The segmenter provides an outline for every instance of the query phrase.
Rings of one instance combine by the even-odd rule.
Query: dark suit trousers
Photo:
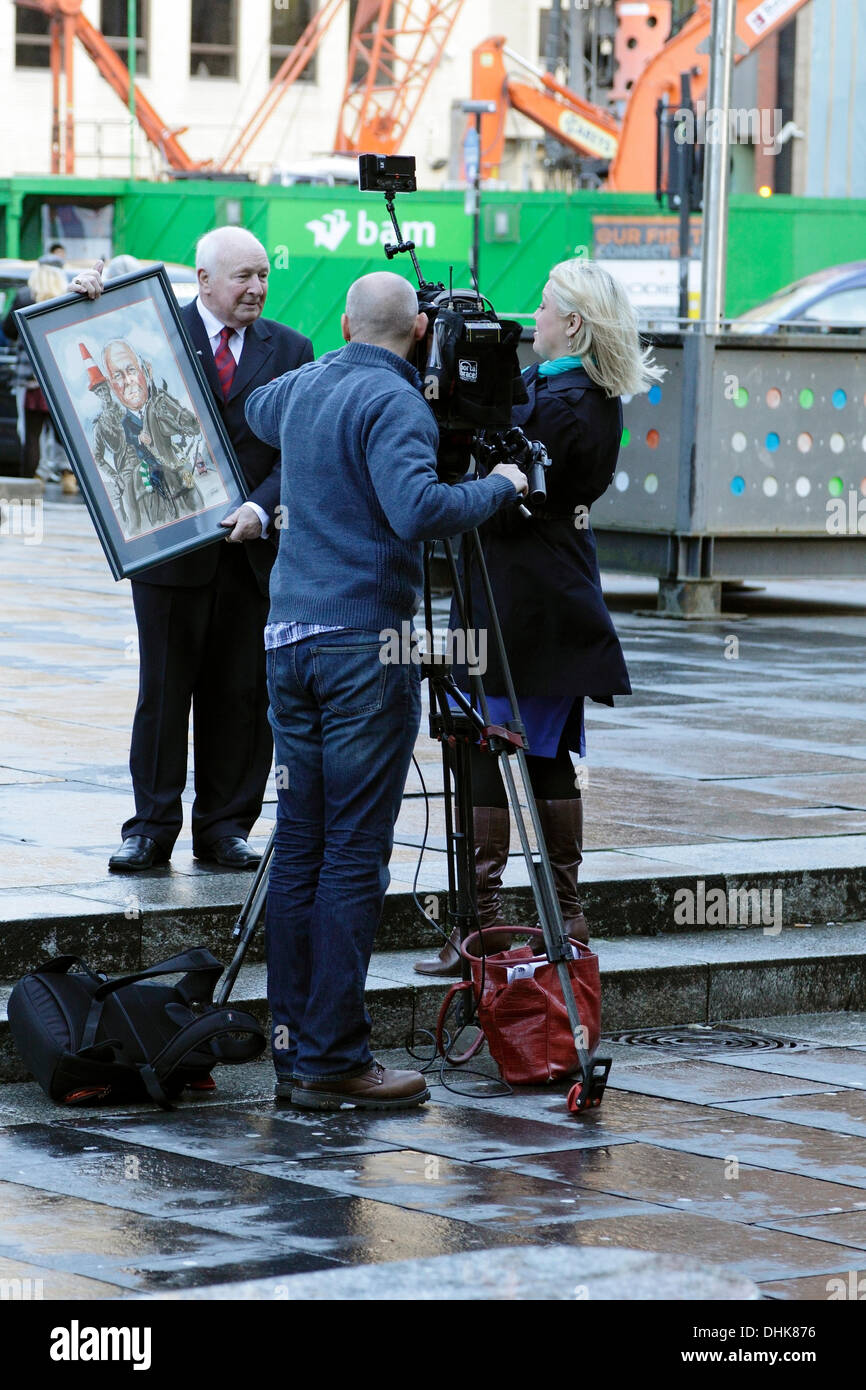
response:
[[[272,761],[272,737],[267,718],[268,701],[263,636],[269,601],[261,593],[242,545],[222,542],[216,576],[210,584],[194,587],[152,585],[133,581],[132,590],[139,635],[140,676],[139,695],[133,726],[130,759],[136,814],[123,825],[122,836],[146,835],[170,853],[182,825],[182,794],[186,785],[190,706],[193,714],[195,799],[192,810],[193,849],[202,850],[223,836],[247,836],[259,815]]]

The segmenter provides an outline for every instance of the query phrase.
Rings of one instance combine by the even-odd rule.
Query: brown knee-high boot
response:
[[[548,852],[565,929],[568,935],[586,944],[589,939],[588,927],[577,894],[578,869],[582,861],[583,821],[582,798],[564,800],[537,800],[537,806]]]
[[[507,862],[510,839],[510,814],[508,808],[492,807],[474,807],[473,813],[476,877],[476,895],[480,928],[485,929],[505,925],[501,913],[499,894],[504,870]],[[456,930],[435,959],[416,962],[415,971],[424,975],[457,976],[461,973],[460,957],[457,951],[457,935]],[[485,930],[484,943],[486,954],[506,949],[512,942],[512,937]]]

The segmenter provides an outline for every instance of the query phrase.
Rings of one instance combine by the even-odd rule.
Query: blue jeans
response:
[[[372,1059],[369,1044],[371,1021],[364,1002],[365,981],[388,882],[394,827],[420,722],[420,675],[416,665],[382,663],[379,633],[346,630],[315,635],[268,652],[269,717],[274,733],[278,799],[276,839],[269,881],[266,922],[269,1002],[272,1016],[274,1064],[278,1075],[331,1080],[364,1071]]]

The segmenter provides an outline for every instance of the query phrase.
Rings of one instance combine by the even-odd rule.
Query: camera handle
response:
[[[404,240],[402,234],[397,217],[394,201],[395,193],[387,190],[384,195],[388,213],[397,238],[397,244],[388,244],[384,246],[384,253],[389,261],[394,259],[398,254],[406,253],[410,255],[417,278],[420,292],[444,290],[444,285],[440,283],[426,282],[423,277],[419,263],[415,253],[415,241]]]

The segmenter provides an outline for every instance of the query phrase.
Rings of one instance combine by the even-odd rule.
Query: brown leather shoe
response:
[[[558,899],[565,929],[568,935],[585,944],[589,943],[589,930],[577,894],[578,869],[582,861],[583,822],[583,809],[582,798],[565,800],[537,800],[537,807],[551,864]]]
[[[485,931],[484,944],[486,953],[490,954],[508,949],[515,939],[510,935],[499,935],[486,929],[506,925],[501,914],[499,891],[508,856],[510,840],[510,814],[507,808],[493,807],[474,807],[473,812],[473,826],[475,847],[476,895],[479,925]],[[418,974],[442,977],[458,977],[461,973],[461,959],[457,950],[459,939],[456,928],[436,959],[415,962],[414,969]]]
[[[291,1093],[291,1102],[301,1108],[332,1110],[348,1105],[363,1109],[393,1109],[414,1107],[429,1099],[429,1092],[424,1076],[416,1071],[385,1068],[374,1060],[365,1072],[348,1077],[344,1080],[317,1080],[296,1078]]]

